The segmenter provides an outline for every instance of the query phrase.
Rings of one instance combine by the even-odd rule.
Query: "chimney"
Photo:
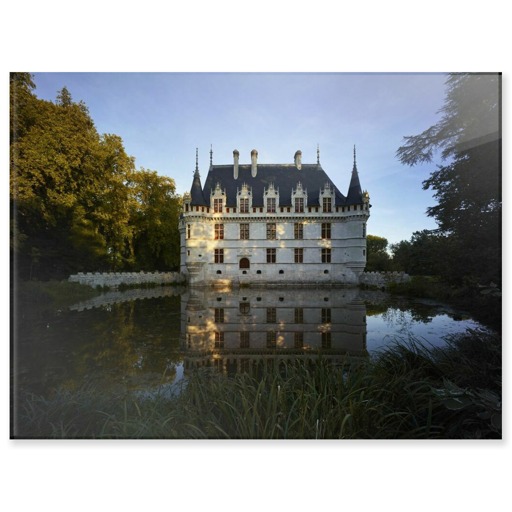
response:
[[[233,152],[234,166],[234,178],[235,180],[238,179],[239,163],[239,151],[235,149]]]
[[[257,171],[257,159],[258,153],[256,149],[253,149],[251,152],[251,173],[252,177],[256,177]]]
[[[294,156],[294,160],[296,168],[299,170],[301,170],[301,165],[302,153],[299,149],[295,154]]]

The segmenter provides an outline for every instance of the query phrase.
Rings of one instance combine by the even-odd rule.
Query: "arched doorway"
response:
[[[250,263],[249,259],[244,257],[245,258],[240,259],[239,264],[239,269],[249,269],[250,267]]]

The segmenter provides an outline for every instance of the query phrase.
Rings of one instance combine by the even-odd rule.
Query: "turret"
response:
[[[349,204],[358,204],[362,202],[362,191],[358,175],[357,167],[356,162],[356,150],[354,145],[354,160],[352,174],[346,201]]]

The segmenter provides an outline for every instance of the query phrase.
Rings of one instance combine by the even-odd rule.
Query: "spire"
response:
[[[352,174],[348,192],[347,197],[347,204],[358,204],[362,202],[362,191],[359,179],[356,162],[356,148],[354,144],[353,156],[354,154],[354,160]]]
[[[210,156],[210,168],[212,167],[213,163],[213,150],[212,145],[211,143]]]
[[[196,148],[196,161],[193,181],[192,186],[190,191],[191,201],[191,205],[198,205],[203,206],[207,205],[203,195],[202,187],[198,165],[198,148]]]

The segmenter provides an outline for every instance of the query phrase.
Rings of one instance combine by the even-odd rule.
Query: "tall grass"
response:
[[[106,396],[92,385],[75,392],[59,391],[51,399],[27,395],[18,405],[18,420],[13,430],[13,437],[32,438],[80,438],[255,439],[424,439],[447,438],[501,438],[501,341],[498,336],[483,331],[473,332],[451,339],[445,349],[429,348],[415,341],[399,341],[368,361],[335,366],[321,359],[312,363],[301,361],[259,366],[256,371],[229,378],[210,369],[202,369],[192,373],[178,396],[158,395],[144,399],[130,394]]]

